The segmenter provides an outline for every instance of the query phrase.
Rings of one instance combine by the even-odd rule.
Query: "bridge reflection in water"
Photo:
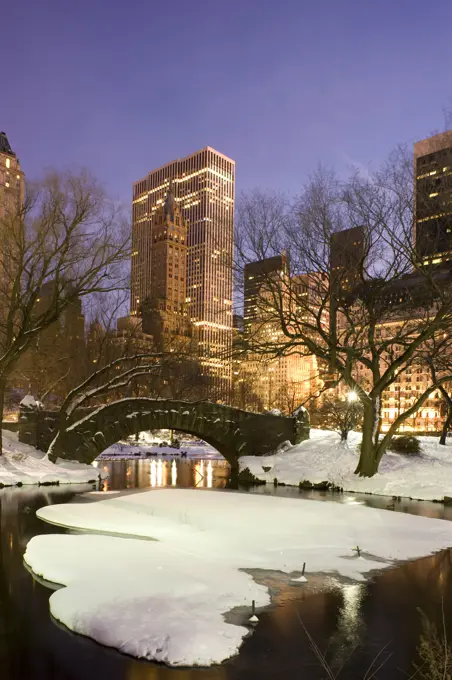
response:
[[[98,467],[108,474],[108,478],[103,481],[100,488],[104,492],[113,490],[156,487],[209,488],[225,488],[229,477],[230,467],[226,460],[182,459],[140,459],[136,460],[98,461]]]

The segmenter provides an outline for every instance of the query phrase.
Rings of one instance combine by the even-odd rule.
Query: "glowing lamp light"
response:
[[[347,400],[350,402],[353,402],[357,400],[358,398],[357,394],[353,391],[350,391],[347,396]]]

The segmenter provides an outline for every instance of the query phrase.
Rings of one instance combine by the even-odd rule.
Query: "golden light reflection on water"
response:
[[[213,484],[213,472],[212,463],[213,462],[209,461],[207,467],[207,486],[208,488],[212,488]]]
[[[150,463],[150,483],[151,487],[155,487],[157,483],[156,460],[152,460]]]
[[[157,484],[158,486],[162,486],[163,482],[163,464],[162,460],[159,459],[157,462]]]
[[[204,462],[205,461],[201,460],[196,462],[193,469],[194,475],[194,486],[196,487],[203,486],[204,474]]]
[[[100,486],[103,491],[136,488],[174,487],[178,486],[186,488],[225,488],[229,475],[229,467],[226,461],[210,460],[161,459],[154,458],[146,460],[111,461],[104,467],[108,475],[108,479],[103,480]]]
[[[209,669],[200,670],[196,668],[190,669],[175,669],[143,662],[132,661],[128,670],[126,680],[199,680],[200,677],[204,676],[206,680],[224,680],[229,677],[229,673],[226,667],[216,667]]]
[[[177,467],[176,462],[177,461],[173,460],[171,466],[171,480],[172,486],[175,486],[177,483]]]

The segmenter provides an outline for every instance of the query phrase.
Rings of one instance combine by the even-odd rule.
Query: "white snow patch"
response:
[[[160,490],[137,493],[88,504],[64,504],[41,508],[37,513],[42,520],[76,529],[155,539],[151,541],[109,536],[45,535],[34,537],[27,546],[25,560],[32,570],[46,579],[67,586],[51,595],[50,606],[53,616],[74,631],[137,657],[160,660],[172,665],[207,665],[218,663],[236,653],[247,631],[245,627],[226,623],[222,615],[235,606],[251,607],[253,599],[258,607],[269,604],[268,592],[241,569],[269,569],[300,573],[305,561],[308,572],[334,572],[360,581],[367,572],[389,566],[397,559],[413,559],[452,545],[452,527],[449,522],[364,507],[286,498],[192,490]],[[366,545],[366,559],[351,558],[351,550],[358,545]],[[244,611],[244,622],[253,613]],[[123,578],[126,573],[132,573],[134,578]]]
[[[0,484],[7,486],[13,486],[21,483],[25,485],[43,483],[78,484],[97,479],[99,473],[91,466],[72,461],[60,461],[55,464],[49,461],[44,453],[28,445],[19,442],[17,434],[3,429],[3,454],[0,458]]]
[[[241,469],[249,468],[250,472],[258,478],[270,482],[277,478],[278,482],[290,485],[296,485],[305,480],[312,483],[329,482],[348,491],[405,497],[423,500],[443,500],[444,496],[452,496],[452,445],[441,446],[437,437],[420,437],[422,448],[422,455],[409,456],[388,452],[383,456],[378,473],[373,478],[361,478],[354,474],[358,460],[357,448],[361,440],[361,433],[350,432],[348,443],[341,443],[338,433],[322,430],[311,430],[311,439],[269,456],[250,456],[242,457],[239,462]],[[263,467],[271,469],[265,472]]]
[[[36,400],[34,396],[32,395],[25,395],[23,399],[21,400],[20,405],[21,406],[29,408],[42,409],[43,405],[41,401]]]

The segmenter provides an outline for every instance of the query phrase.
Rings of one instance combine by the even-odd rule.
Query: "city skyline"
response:
[[[259,185],[295,193],[318,163],[335,166],[342,174],[351,166],[378,165],[399,142],[413,143],[444,127],[442,107],[450,108],[448,27],[452,16],[452,6],[444,1],[436,5],[435,23],[425,23],[425,6],[419,2],[395,6],[387,0],[374,7],[353,1],[304,6],[293,0],[274,5],[251,0],[244,5],[237,0],[216,8],[201,0],[193,3],[189,12],[181,0],[172,3],[172,39],[182,49],[166,51],[167,33],[160,28],[169,20],[164,6],[151,7],[134,2],[128,12],[118,0],[99,0],[95,8],[85,0],[64,8],[55,0],[48,0],[41,8],[28,1],[16,7],[10,2],[2,12],[2,23],[9,28],[2,35],[5,53],[16,54],[16,34],[27,47],[6,69],[3,87],[8,94],[1,109],[2,123],[30,178],[37,178],[44,167],[88,166],[116,200],[129,205],[131,182],[167,161],[209,144],[235,160],[239,169],[237,193]],[[423,60],[417,67],[418,50],[416,36],[422,36]],[[191,76],[183,76],[182,62],[186,62]],[[150,86],[143,86],[143,71]],[[200,33],[203,40],[188,39]],[[150,42],[154,59],[148,59]],[[65,95],[59,96],[62,82]]]

